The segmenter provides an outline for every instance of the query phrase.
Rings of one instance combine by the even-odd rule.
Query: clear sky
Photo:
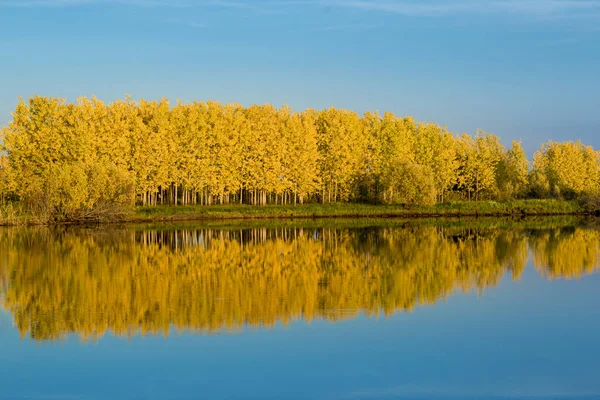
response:
[[[18,97],[36,94],[65,97],[73,101],[81,95],[94,95],[108,102],[130,94],[136,99],[218,100],[222,102],[289,104],[293,109],[336,107],[351,109],[361,113],[367,110],[388,111],[446,125],[451,131],[473,133],[478,128],[498,134],[508,146],[511,139],[521,139],[529,155],[545,139],[566,140],[579,138],[600,149],[600,0],[173,0],[0,0],[0,125],[7,124]]]

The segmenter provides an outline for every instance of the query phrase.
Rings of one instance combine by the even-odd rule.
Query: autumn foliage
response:
[[[540,197],[572,198],[600,193],[598,152],[580,143],[546,143],[535,155],[531,167],[519,142],[513,142],[509,149],[504,147],[497,136],[480,131],[474,136],[453,134],[437,124],[416,122],[413,118],[369,112],[362,116],[344,109],[308,110],[298,113],[284,106],[278,109],[270,105],[244,107],[240,105],[196,102],[172,105],[166,100],[136,102],[128,98],[107,105],[95,98],[69,103],[62,99],[36,96],[18,104],[8,127],[2,129],[3,154],[0,158],[0,193],[2,198],[20,201],[36,214],[53,218],[76,219],[94,218],[103,213],[110,214],[137,204],[205,205],[235,203],[251,205],[350,202],[428,204],[450,200],[499,200],[531,196]]]

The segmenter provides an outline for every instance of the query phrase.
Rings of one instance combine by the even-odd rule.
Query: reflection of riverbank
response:
[[[93,230],[55,231],[42,229],[0,230],[0,275],[5,308],[10,311],[21,334],[40,340],[55,339],[69,333],[77,333],[82,337],[99,337],[108,330],[121,335],[167,331],[172,327],[201,331],[236,330],[243,326],[272,326],[277,320],[286,324],[295,319],[309,320],[320,318],[333,321],[353,317],[359,313],[389,315],[395,312],[412,309],[418,304],[432,304],[458,290],[483,290],[498,283],[507,272],[514,278],[520,277],[530,254],[534,264],[546,278],[577,277],[594,271],[599,265],[600,231],[586,228],[502,229],[453,227],[422,224],[400,228],[370,226],[356,229],[281,226],[272,228],[139,230]]]

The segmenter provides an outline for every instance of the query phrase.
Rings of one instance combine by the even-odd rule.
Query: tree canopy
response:
[[[473,135],[456,135],[438,124],[417,122],[413,118],[368,112],[361,116],[352,111],[334,108],[296,112],[285,106],[278,109],[269,104],[244,107],[238,104],[222,104],[212,101],[170,104],[168,100],[152,101],[126,99],[107,104],[95,98],[80,98],[75,104],[59,98],[36,96],[19,102],[8,126],[2,129],[0,159],[0,189],[2,196],[17,199],[45,214],[81,217],[111,207],[141,205],[280,204],[351,202],[428,204],[452,200],[498,200],[530,196],[571,198],[600,193],[600,164],[597,150],[577,142],[545,143],[535,155],[531,167],[519,141],[507,149],[496,135],[480,131]]]

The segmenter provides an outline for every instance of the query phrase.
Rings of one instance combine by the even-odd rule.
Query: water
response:
[[[195,224],[172,226],[142,226],[68,229],[14,228],[0,231],[0,399],[600,399],[600,384],[600,232],[594,220],[545,219],[521,220],[479,220],[457,221],[361,221]]]

